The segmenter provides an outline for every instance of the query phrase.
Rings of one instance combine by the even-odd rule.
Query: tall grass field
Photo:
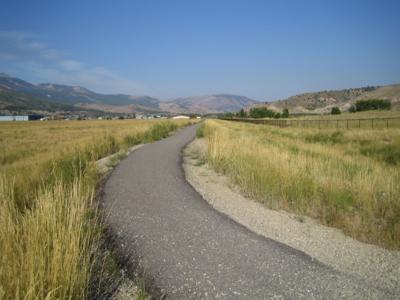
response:
[[[141,143],[154,141],[167,136],[171,132],[182,126],[187,125],[187,121],[96,120],[92,121],[10,122],[0,123],[0,299],[85,299],[88,294],[88,287],[96,249],[95,245],[100,233],[93,196],[99,178],[94,164],[97,159]]]
[[[218,171],[227,175],[240,186],[244,193],[264,203],[268,207],[310,216],[319,220],[324,224],[341,229],[346,234],[360,240],[392,249],[400,249],[400,129],[354,129],[346,130],[290,127],[286,128],[220,120],[207,120],[202,129],[198,131],[198,136],[204,135],[207,141],[206,161]]]

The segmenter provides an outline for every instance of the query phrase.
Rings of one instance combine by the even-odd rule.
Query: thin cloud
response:
[[[60,51],[51,48],[41,41],[38,35],[23,32],[13,31],[0,31],[0,61],[7,62],[7,65],[21,73],[27,74],[36,81],[58,83],[72,85],[80,85],[99,92],[106,93],[149,94],[150,91],[140,82],[122,76],[116,72],[99,66],[88,66],[84,63],[64,56]]]
[[[64,60],[60,61],[60,64],[65,70],[70,71],[77,71],[82,70],[83,66],[81,62],[73,60]]]

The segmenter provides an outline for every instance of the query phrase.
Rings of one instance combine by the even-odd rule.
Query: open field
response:
[[[317,219],[323,223],[341,229],[347,234],[360,240],[395,249],[400,249],[400,161],[400,129],[368,130],[346,130],[307,128],[279,128],[272,126],[250,124],[217,120],[208,120],[198,135],[207,137],[207,150],[206,161],[218,171],[226,174],[241,187],[244,192],[266,204],[269,208],[282,209],[300,214],[305,214]]]
[[[333,115],[329,114],[312,116],[305,116],[299,117],[293,116],[289,120],[289,126],[304,127],[352,129],[352,128],[359,129],[372,129],[395,128],[400,128],[400,111],[389,111],[383,110],[381,111],[368,111],[353,113],[344,113],[337,115]],[[299,119],[299,122],[294,121]]]
[[[323,119],[327,120],[334,119],[358,119],[381,118],[400,118],[400,111],[396,110],[372,110],[368,111],[365,111],[353,113],[345,112],[340,113],[342,114],[336,115],[327,114],[315,115],[305,115],[301,116],[291,115],[290,118],[299,119]]]
[[[346,129],[379,129],[400,128],[400,111],[365,111],[367,112],[347,113],[336,115],[290,115],[289,118],[283,119],[261,118],[238,118],[226,119],[228,120],[239,121],[257,124],[263,124],[281,127],[317,128]]]
[[[98,177],[94,162],[100,158],[140,143],[158,140],[179,127],[186,125],[189,121],[138,121],[134,120],[110,121],[95,121],[5,122],[0,124],[0,254],[0,298],[11,299],[83,299],[87,296],[95,243],[100,231],[97,225],[97,213],[92,201]]]

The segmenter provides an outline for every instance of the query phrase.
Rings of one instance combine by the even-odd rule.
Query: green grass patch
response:
[[[385,144],[379,143],[381,144],[377,144],[361,145],[359,150],[361,154],[362,154],[369,157],[380,160],[388,164],[389,165],[394,165],[392,166],[399,165],[400,163],[400,147],[390,144]]]
[[[331,133],[319,132],[314,134],[310,134],[305,137],[305,140],[310,143],[333,144],[332,145],[336,144],[343,143],[345,142],[345,138],[343,132],[341,131],[335,131]]]

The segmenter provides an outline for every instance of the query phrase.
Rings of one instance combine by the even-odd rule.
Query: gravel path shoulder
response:
[[[304,252],[319,261],[332,267],[337,270],[358,278],[372,286],[390,291],[395,295],[400,295],[400,252],[383,249],[373,245],[362,243],[344,235],[341,231],[322,225],[307,217],[294,215],[286,212],[270,210],[260,203],[254,200],[245,197],[240,191],[226,176],[218,174],[204,163],[204,155],[206,148],[206,139],[196,139],[185,148],[184,167],[186,178],[191,185],[215,208],[256,233],[283,243],[289,246]]]

